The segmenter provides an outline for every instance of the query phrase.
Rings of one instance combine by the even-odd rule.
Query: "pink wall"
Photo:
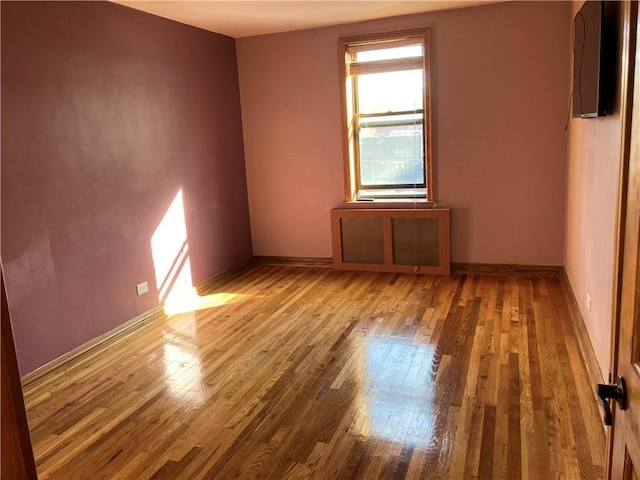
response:
[[[2,255],[20,365],[23,374],[159,304],[150,240],[179,190],[185,199],[180,219],[186,226],[192,282],[197,283],[252,256],[245,177],[237,71],[234,40],[105,2],[2,2],[2,191]],[[148,280],[151,292],[137,298],[134,285]]]
[[[331,257],[329,210],[343,201],[343,165],[338,73],[337,37],[425,26],[432,28],[434,150],[436,196],[443,206],[452,207],[452,261],[481,262],[562,265],[566,174],[566,124],[569,79],[568,74],[570,33],[566,21],[571,6],[564,2],[512,2],[295,32],[238,39],[237,45],[247,176],[254,255]]]
[[[612,293],[615,239],[621,144],[621,118],[616,100],[616,109],[609,116],[595,119],[571,119],[569,126],[567,190],[567,209],[565,229],[565,267],[605,380],[609,370],[611,333]],[[573,17],[584,2],[574,2],[568,21],[573,22]],[[591,311],[587,310],[586,294],[591,296]],[[618,65],[617,78],[621,74]]]

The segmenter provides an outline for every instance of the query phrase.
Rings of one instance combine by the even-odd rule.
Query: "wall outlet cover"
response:
[[[148,285],[148,281],[147,283],[146,281],[137,285],[136,286],[136,291],[138,296],[148,292],[149,290]]]

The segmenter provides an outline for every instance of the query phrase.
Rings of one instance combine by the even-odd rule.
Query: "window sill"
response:
[[[402,198],[390,198],[386,199],[358,200],[348,201],[344,201],[341,208],[391,208],[389,209],[398,208],[408,208],[412,207],[427,208],[434,208],[438,206],[437,202],[424,199]]]

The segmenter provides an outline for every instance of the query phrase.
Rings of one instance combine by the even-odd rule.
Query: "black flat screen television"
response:
[[[607,115],[607,96],[608,92],[606,46],[607,41],[605,19],[605,9],[604,2],[600,0],[587,0],[576,15],[574,19],[574,27],[573,50],[574,56],[573,83],[573,117],[588,118],[603,116]]]

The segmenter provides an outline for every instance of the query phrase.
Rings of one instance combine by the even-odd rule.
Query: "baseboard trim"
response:
[[[242,274],[255,263],[254,257],[251,257],[246,260],[229,269],[214,275],[196,286],[196,290],[199,294],[204,292],[208,292],[222,282],[228,281]]]
[[[562,289],[564,293],[572,325],[579,342],[580,352],[583,363],[586,367],[593,385],[605,382],[599,365],[581,313],[579,309],[577,301],[567,274],[565,269],[562,267],[561,278]]]
[[[545,276],[560,277],[563,270],[563,266],[530,265],[508,264],[474,263],[469,263],[451,262],[451,275],[467,274],[476,275],[511,275],[534,276]]]
[[[164,305],[158,305],[111,330],[99,336],[94,338],[28,373],[21,377],[22,386],[25,387],[72,361],[87,354],[98,347],[106,343],[125,336],[132,330],[137,329],[161,316],[164,312]]]
[[[267,265],[286,266],[308,267],[319,268],[332,268],[333,262],[331,258],[317,257],[297,257],[275,256],[255,256],[253,261],[257,264]]]
[[[467,263],[455,262],[451,264],[451,275],[467,274],[478,275],[508,275],[547,276],[560,277],[563,267],[559,266],[531,265],[507,264],[475,263]],[[253,263],[264,265],[308,267],[321,268],[333,268],[333,258],[315,257],[298,257],[276,256],[253,256]]]
[[[125,322],[112,330],[92,339],[30,372],[21,377],[21,381],[23,388],[56,370],[106,344],[120,339],[140,328],[159,319],[164,315],[164,304],[161,304]],[[216,284],[234,277],[240,274],[254,262],[253,257],[223,272],[216,274],[194,287],[199,292],[212,288]]]

